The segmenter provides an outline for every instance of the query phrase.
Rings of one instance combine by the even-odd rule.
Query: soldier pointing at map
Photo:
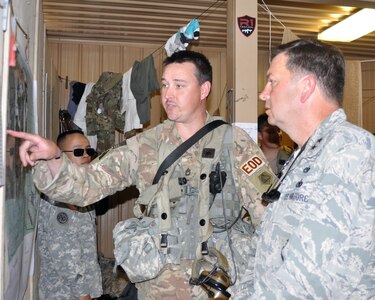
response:
[[[128,139],[126,145],[112,149],[85,168],[72,164],[53,142],[36,135],[21,132],[7,131],[12,135],[25,140],[20,148],[20,157],[24,165],[33,165],[34,182],[39,190],[56,200],[84,206],[132,185],[136,185],[140,191],[140,196],[135,205],[134,212],[138,219],[129,219],[115,230],[115,240],[123,242],[115,244],[122,250],[116,260],[126,271],[131,281],[136,283],[139,299],[204,299],[218,297],[237,299],[249,299],[253,279],[253,261],[249,259],[252,250],[251,239],[254,231],[260,223],[265,208],[261,200],[262,194],[271,188],[277,180],[258,146],[243,130],[206,113],[206,101],[211,89],[212,79],[211,65],[204,55],[190,51],[180,51],[165,59],[161,85],[161,101],[168,117],[164,123]]]

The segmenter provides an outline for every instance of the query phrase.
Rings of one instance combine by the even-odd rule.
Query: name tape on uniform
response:
[[[250,176],[253,174],[260,168],[265,164],[264,162],[259,156],[255,155],[254,156],[241,166],[242,171],[249,176]]]

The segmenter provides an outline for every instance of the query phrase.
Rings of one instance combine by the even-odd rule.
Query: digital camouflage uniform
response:
[[[252,299],[375,299],[375,138],[369,133],[347,122],[345,112],[339,109],[327,118],[309,139],[303,152],[299,155],[294,163],[290,162],[285,166],[283,173],[288,172],[279,189],[281,198],[267,207],[259,233],[259,241],[255,261],[255,293]]]
[[[91,163],[87,168],[87,174],[83,175],[80,167],[73,164],[64,156],[61,169],[53,180],[45,162],[40,161],[34,169],[34,181],[39,190],[60,201],[80,205],[87,205],[130,185],[136,185],[142,193],[152,182],[160,163],[159,158],[165,157],[175,148],[183,142],[172,121],[165,122],[128,140],[127,145],[110,150],[107,154]],[[248,212],[251,225],[255,227],[259,224],[265,208],[261,203],[261,196],[276,179],[266,162],[252,174],[250,166],[252,158],[257,157],[264,162],[266,161],[260,149],[242,129],[233,126],[233,164],[232,173],[238,197],[241,204]],[[207,298],[206,294],[197,286],[189,285],[188,281],[190,277],[191,261],[181,261],[180,265],[167,265],[157,278],[138,283],[139,295],[140,299],[191,299]],[[178,164],[184,171],[186,179],[194,188],[201,181],[209,183],[209,176],[201,176],[201,157],[202,150],[209,141],[223,138],[216,135],[216,129],[206,135],[192,147],[183,154]],[[233,299],[246,299],[253,274],[252,261],[242,260],[239,269],[236,284],[229,289]],[[231,230],[230,234],[232,239],[234,252],[245,258],[249,256],[251,235],[237,232]],[[222,237],[222,244],[226,244],[227,236],[225,232],[217,235]],[[217,119],[208,115],[207,122]],[[230,254],[226,253],[227,259],[231,260]],[[160,153],[159,149],[164,149],[165,153]],[[73,194],[81,195],[73,198]]]
[[[68,208],[62,203],[55,203],[54,201],[41,199],[39,215],[38,230],[38,247],[40,258],[39,299],[48,300],[71,300],[89,294],[92,298],[102,296],[102,280],[100,267],[98,262],[96,238],[95,210],[90,210],[87,208],[79,208],[75,211]]]

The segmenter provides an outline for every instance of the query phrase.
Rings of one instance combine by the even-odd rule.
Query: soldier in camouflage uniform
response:
[[[152,183],[159,166],[170,153],[205,125],[219,118],[208,115],[206,108],[206,101],[211,89],[212,75],[211,65],[204,55],[190,51],[180,51],[165,60],[162,81],[161,99],[169,120],[126,141],[127,145],[112,149],[86,167],[79,167],[71,163],[64,154],[60,157],[60,152],[54,143],[39,136],[21,132],[7,131],[12,135],[25,139],[20,148],[21,162],[33,166],[34,182],[41,191],[57,200],[83,206],[87,205],[134,184],[141,190],[134,211],[138,219],[127,220],[124,229],[128,231],[134,230],[131,240],[127,235],[125,240],[119,243],[116,253],[122,257],[121,266],[127,265],[125,269],[130,279],[137,283],[139,299],[207,299],[208,295],[200,283],[196,285],[188,284],[192,274],[192,264],[198,259],[208,258],[205,247],[218,249],[228,261],[231,285],[228,289],[232,299],[249,299],[253,275],[253,261],[250,254],[253,231],[260,223],[264,208],[260,196],[277,181],[260,149],[247,133],[235,126],[222,125],[207,134],[184,153],[164,174],[156,185]],[[219,177],[219,191],[216,183],[211,190],[211,178],[216,178],[217,173]],[[115,244],[122,232],[115,226]],[[205,270],[214,274],[214,269]],[[166,239],[163,243],[163,233]]]
[[[281,170],[292,152],[291,148],[285,145],[281,145],[282,135],[281,130],[276,126],[271,125],[267,122],[268,116],[264,113],[258,116],[258,140],[260,143],[260,148],[268,160],[273,171],[276,175],[280,174]]]
[[[298,145],[298,149],[284,167],[279,183],[272,192],[267,193],[266,197],[272,204],[268,205],[259,233],[259,240],[255,260],[255,289],[253,299],[375,299],[375,140],[372,134],[348,122],[342,106],[345,71],[344,59],[339,50],[327,44],[314,40],[298,40],[279,46],[276,50],[267,74],[268,82],[259,97],[264,101],[269,123],[277,126],[287,133]]]
[[[79,207],[69,204],[60,203],[45,197],[40,204],[37,239],[40,258],[39,299],[48,300],[48,299],[71,300],[75,299],[88,300],[102,295],[102,281],[101,272],[98,261],[96,239],[95,209],[88,207]],[[57,144],[62,150],[85,149],[89,147],[89,142],[82,132],[77,130],[62,132],[57,139]],[[75,156],[73,152],[65,152],[67,157],[78,166],[90,163],[91,159],[87,152],[93,153],[86,149],[82,156]]]

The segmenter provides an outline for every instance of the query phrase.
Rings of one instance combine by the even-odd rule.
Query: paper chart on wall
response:
[[[251,138],[257,143],[258,138],[257,129],[257,123],[246,123],[236,122],[232,124],[235,125],[241,128],[248,133]]]

